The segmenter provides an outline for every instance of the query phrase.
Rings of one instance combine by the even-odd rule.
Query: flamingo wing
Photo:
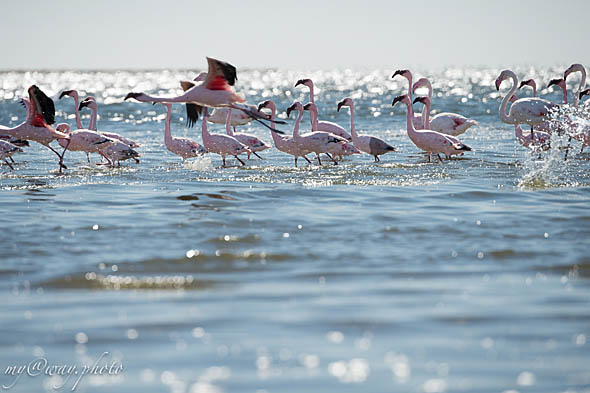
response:
[[[205,81],[205,87],[211,90],[223,90],[232,91],[231,86],[234,85],[237,78],[236,68],[231,64],[207,57],[208,65],[208,70],[207,77]]]

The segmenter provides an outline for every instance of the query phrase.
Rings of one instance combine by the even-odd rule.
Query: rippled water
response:
[[[402,392],[590,392],[590,300],[588,239],[590,234],[590,153],[575,154],[565,163],[559,150],[539,158],[516,143],[513,128],[498,121],[499,95],[492,86],[500,69],[417,70],[414,77],[429,76],[434,84],[433,110],[459,112],[480,122],[460,138],[476,150],[457,160],[428,163],[406,136],[404,106],[391,107],[392,98],[408,89],[405,79],[391,79],[393,69],[372,71],[313,71],[241,70],[237,87],[253,104],[272,97],[282,112],[294,99],[307,100],[307,89],[291,87],[301,76],[315,79],[320,117],[348,126],[348,112],[336,113],[336,102],[348,95],[356,100],[357,128],[388,140],[400,151],[383,157],[379,165],[366,155],[349,158],[337,166],[293,168],[292,158],[272,149],[242,167],[221,168],[219,158],[212,155],[184,163],[163,148],[164,107],[121,101],[130,89],[170,95],[177,92],[177,80],[194,77],[196,71],[121,72],[2,72],[0,81],[0,125],[17,125],[25,115],[17,100],[33,82],[55,99],[64,88],[78,88],[83,95],[95,95],[99,103],[99,129],[119,132],[141,142],[142,161],[111,169],[86,164],[83,153],[67,153],[68,174],[56,177],[54,154],[36,143],[18,156],[14,173],[2,166],[0,176],[2,214],[0,288],[6,300],[0,308],[0,372],[3,386],[14,381],[5,368],[45,357],[49,364],[83,365],[105,360],[122,362],[125,370],[116,376],[86,376],[77,387],[78,391],[207,392],[393,391]],[[72,388],[75,378],[23,375],[9,391],[24,392]],[[200,139],[200,128],[184,128],[184,107],[175,106],[172,133]],[[539,85],[561,74],[566,67],[551,69],[518,69],[517,75],[536,78]],[[73,99],[56,100],[57,120],[73,123]],[[271,140],[267,130],[255,125],[242,129]],[[540,95],[559,101],[559,93],[540,90]]]

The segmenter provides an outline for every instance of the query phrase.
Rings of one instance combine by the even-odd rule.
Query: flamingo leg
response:
[[[61,155],[54,149],[49,145],[45,145],[58,156],[59,160],[59,173],[62,173],[62,169],[69,169],[63,163],[63,158],[66,152],[71,140],[68,140],[66,147]]]
[[[309,164],[313,164],[312,163],[305,155],[303,156],[302,156]]]
[[[323,164],[321,164],[320,155],[316,153],[317,159],[320,166]]]
[[[86,152],[88,163],[91,163],[89,156],[89,154],[90,153]]]
[[[295,167],[297,167],[297,162],[298,158],[296,155],[294,159],[295,159]]]
[[[111,167],[114,167],[114,162],[109,159],[104,153],[99,150],[99,154],[104,158],[105,158]],[[88,153],[87,154],[88,156]],[[89,161],[90,163],[90,160]]]
[[[253,154],[259,158],[263,160],[264,160],[264,158],[260,156],[255,152],[252,152],[252,154]]]
[[[567,161],[568,155],[569,150],[571,146],[571,142],[572,138],[571,135],[568,140],[568,145],[567,145],[565,154],[564,161]]]
[[[338,162],[328,153],[325,154],[333,161],[335,165],[338,165]]]
[[[374,162],[378,162],[378,157],[376,154],[374,157]]]
[[[5,159],[4,158],[4,162],[9,166],[11,170],[14,170],[14,167]]]
[[[245,162],[240,159],[237,155],[234,156],[244,167],[245,163]]]
[[[222,164],[224,168],[226,165],[225,155],[224,157],[222,154]]]
[[[440,155],[440,154],[437,153],[437,157],[438,157],[440,162],[443,163],[444,163]]]
[[[10,162],[15,163],[14,159],[11,157],[7,157],[12,161]],[[583,150],[583,147],[582,148]]]

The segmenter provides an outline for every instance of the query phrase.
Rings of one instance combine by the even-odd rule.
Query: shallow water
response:
[[[587,250],[590,233],[590,153],[575,154],[565,163],[558,149],[539,158],[516,143],[513,128],[500,122],[497,113],[500,99],[492,84],[500,69],[418,70],[434,82],[433,110],[459,112],[480,122],[460,138],[476,151],[443,163],[428,163],[405,134],[405,107],[391,107],[392,98],[408,89],[405,79],[390,79],[394,69],[373,71],[306,71],[248,70],[240,72],[237,89],[255,103],[272,97],[283,112],[294,99],[308,100],[307,89],[291,87],[301,76],[314,78],[321,118],[348,125],[348,112],[336,113],[336,102],[348,95],[355,99],[357,129],[382,137],[400,149],[375,164],[369,156],[348,157],[338,165],[293,167],[292,159],[274,149],[261,153],[266,160],[251,159],[246,166],[221,168],[220,158],[210,155],[183,163],[163,147],[164,107],[121,100],[130,89],[162,94],[177,93],[177,80],[191,78],[196,71],[121,72],[3,72],[0,87],[0,125],[20,124],[25,113],[17,100],[33,82],[55,99],[66,88],[78,88],[83,95],[95,95],[99,103],[99,129],[118,132],[141,142],[141,164],[126,163],[114,170],[86,163],[83,153],[67,153],[68,174],[56,177],[53,153],[35,143],[15,158],[18,164],[12,173],[3,165],[0,179],[2,214],[0,288],[6,300],[0,308],[0,365],[2,385],[10,385],[15,378],[4,374],[7,367],[46,358],[49,363],[82,367],[98,360],[123,363],[124,370],[116,375],[85,376],[75,388],[85,392],[299,392],[305,389],[327,392],[385,391],[408,392],[590,392],[590,257]],[[21,376],[10,390],[15,392],[70,390],[76,377]],[[172,133],[201,140],[200,127],[185,129],[183,107],[175,106]],[[560,69],[519,69],[516,74],[546,81],[564,71]],[[73,99],[56,100],[57,120],[73,123]],[[267,130],[256,125],[242,128],[271,141]],[[541,90],[539,94],[559,101],[560,95]]]

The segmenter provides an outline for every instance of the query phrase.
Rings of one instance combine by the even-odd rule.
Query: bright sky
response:
[[[241,67],[267,67],[316,69],[325,68],[385,67],[396,68],[407,66],[483,65],[496,66],[569,64],[577,61],[590,67],[590,0],[547,1],[541,0],[446,0],[442,1],[416,0],[355,0],[325,1],[321,0],[261,1],[233,0],[207,1],[128,1],[124,0],[68,1],[29,0],[25,1],[2,1],[0,8],[1,57],[0,69],[109,69],[190,68],[203,69],[206,65],[205,56],[215,57]]]

